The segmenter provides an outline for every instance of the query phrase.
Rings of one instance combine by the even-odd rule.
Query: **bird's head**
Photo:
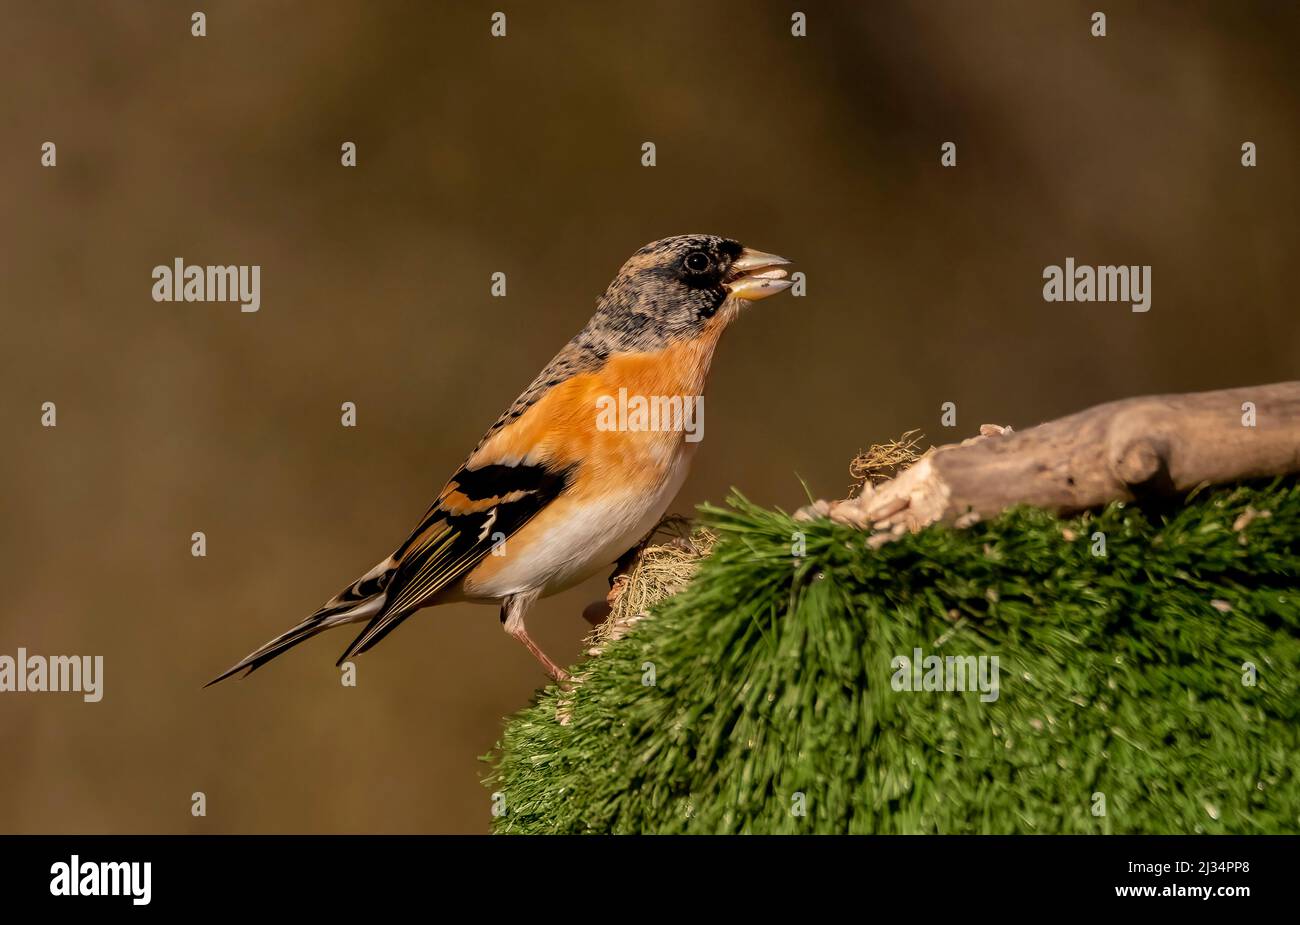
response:
[[[782,266],[790,262],[784,258],[745,247],[736,241],[713,235],[692,234],[664,238],[640,248],[624,265],[601,299],[597,317],[639,338],[651,331],[665,339],[701,333],[706,329],[725,327],[738,313],[743,304],[777,294],[793,285]]]

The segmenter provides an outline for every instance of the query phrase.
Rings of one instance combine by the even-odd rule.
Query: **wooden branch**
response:
[[[871,538],[876,542],[941,521],[964,526],[1018,504],[1028,504],[1066,514],[1100,506],[1112,501],[1184,493],[1202,484],[1216,484],[1300,473],[1300,381],[1200,393],[1139,397],[1108,403],[1015,434],[1005,428],[985,426],[980,437],[932,449],[894,479],[875,487],[867,485],[859,497],[839,502],[820,501],[799,512],[800,517],[826,516],[858,527],[886,531]]]

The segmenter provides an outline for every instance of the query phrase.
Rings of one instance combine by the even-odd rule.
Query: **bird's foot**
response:
[[[553,661],[526,635],[521,640],[542,666],[550,678],[566,690],[572,679],[570,673]]]
[[[635,548],[619,560],[609,578],[610,589],[604,600],[593,602],[585,607],[582,614],[585,620],[593,626],[599,626],[608,620],[630,581],[632,571],[635,567],[636,556],[629,557],[631,552],[639,554],[641,547]]]
[[[610,585],[610,589],[606,597],[606,602],[611,610],[616,607],[619,601],[625,592],[631,580],[631,570],[622,574],[618,574],[612,578]]]

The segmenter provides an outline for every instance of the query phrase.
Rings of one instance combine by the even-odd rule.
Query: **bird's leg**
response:
[[[642,552],[654,534],[653,530],[637,544],[622,555],[617,561],[614,569],[609,578],[610,589],[606,599],[611,609],[616,605],[630,579]]]
[[[552,679],[562,684],[570,680],[569,673],[552,661],[527,633],[524,621],[524,614],[539,597],[539,592],[535,591],[508,596],[503,603],[501,610],[501,618],[505,631],[515,639],[522,643],[537,660]]]
[[[593,626],[599,626],[608,619],[630,577],[640,551],[644,547],[644,542],[626,551],[616,563],[608,579],[610,588],[606,598],[589,604],[583,611],[583,617]]]
[[[583,617],[593,626],[598,626],[608,619],[628,582],[641,552],[655,531],[651,531],[643,540],[623,554],[617,561],[608,579],[610,588],[605,599],[591,603],[583,611]]]
[[[666,526],[689,530],[690,522],[679,515],[667,515],[636,544],[625,552],[617,561],[608,579],[610,588],[605,599],[588,605],[583,612],[583,616],[592,626],[598,626],[607,620],[624,592],[643,552],[657,534],[663,531]],[[668,540],[668,544],[688,549],[693,548],[687,536],[678,536]]]

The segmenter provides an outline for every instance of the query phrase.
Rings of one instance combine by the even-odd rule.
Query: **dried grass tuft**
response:
[[[877,485],[895,477],[899,471],[917,460],[924,452],[918,447],[925,436],[918,428],[903,434],[900,438],[872,446],[855,457],[849,466],[850,476],[854,479],[848,498],[856,497],[866,484]]]

